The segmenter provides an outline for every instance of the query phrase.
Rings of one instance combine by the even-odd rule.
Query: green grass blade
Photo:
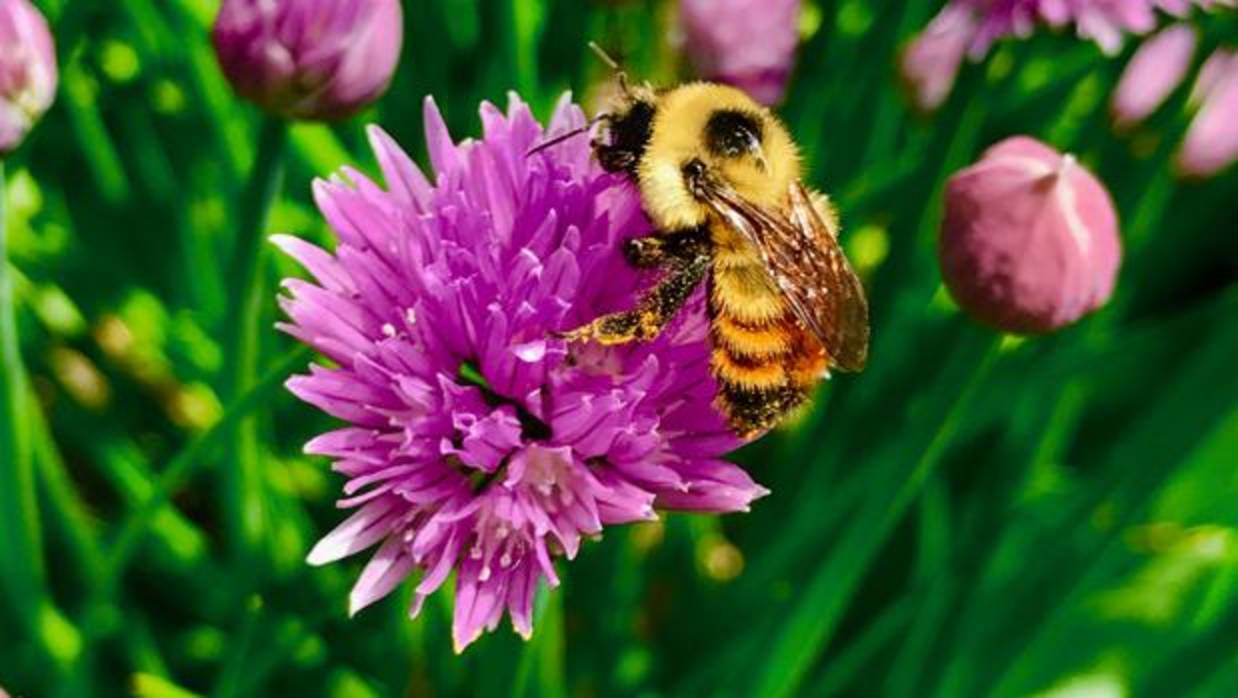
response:
[[[225,440],[238,423],[255,410],[267,404],[273,394],[279,390],[293,369],[304,362],[311,353],[305,347],[298,347],[285,355],[248,391],[229,406],[218,423],[196,437],[172,459],[160,473],[155,486],[143,500],[127,514],[110,549],[103,590],[108,596],[131,558],[137,545],[145,534],[152,518],[169,499],[203,463],[208,452]]]
[[[30,420],[28,414],[27,378],[18,335],[14,282],[8,262],[5,205],[4,161],[0,159],[0,580],[10,611],[30,628],[36,621],[32,613],[44,593],[44,567],[30,438]]]
[[[268,284],[266,261],[269,253],[266,238],[271,207],[282,189],[285,154],[288,138],[288,124],[274,117],[266,117],[260,133],[258,151],[250,182],[241,201],[229,278],[240,281],[239,294],[232,298],[228,315],[230,330],[224,367],[228,373],[225,393],[231,400],[243,394],[254,385],[259,367],[263,333],[269,330],[262,325],[263,309],[273,302]],[[256,416],[246,416],[236,426],[234,448],[230,461],[222,472],[227,519],[231,527],[229,538],[238,556],[253,558],[264,541],[266,527],[265,480],[262,475],[262,451]]]
[[[903,443],[884,458],[883,471],[900,483],[892,498],[883,492],[875,493],[843,534],[843,539],[814,573],[806,588],[798,593],[798,601],[774,639],[766,661],[758,664],[756,690],[751,694],[765,698],[783,698],[796,695],[806,675],[831,638],[852,596],[874,558],[929,475],[938,464],[996,357],[996,338],[986,333],[973,333],[965,346],[956,352],[951,366],[944,370],[936,394],[941,396],[942,406],[929,412],[942,417],[938,420],[924,420],[916,432],[903,435]],[[905,464],[907,456],[915,456],[914,464],[908,470]]]

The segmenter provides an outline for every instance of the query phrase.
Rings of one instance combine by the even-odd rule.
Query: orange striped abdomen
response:
[[[710,281],[710,311],[713,345],[711,367],[719,383],[718,407],[726,414],[733,429],[742,436],[750,436],[772,427],[805,401],[826,368],[826,355],[818,342],[801,327],[759,263],[719,258],[715,262]]]

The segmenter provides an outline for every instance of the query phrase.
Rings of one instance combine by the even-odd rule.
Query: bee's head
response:
[[[658,95],[656,112],[644,157],[638,167],[637,178],[647,210],[661,228],[678,229],[698,226],[708,221],[709,209],[702,200],[706,181],[725,183],[745,199],[758,206],[782,207],[790,184],[801,176],[796,149],[784,127],[768,110],[735,88],[706,83],[692,83]]]
[[[606,131],[602,141],[595,142],[595,152],[602,167],[610,172],[626,172],[635,177],[637,165],[644,154],[652,133],[652,125],[655,113],[655,102],[651,99],[643,99],[625,95],[623,101],[611,111],[603,115],[601,119],[606,126]]]
[[[604,63],[614,71],[618,93],[611,108],[596,115],[586,126],[555,136],[531,149],[530,155],[567,139],[590,132],[598,122],[606,125],[605,131],[601,139],[592,142],[600,164],[609,172],[626,172],[635,178],[637,165],[644,153],[652,132],[658,92],[647,82],[636,85],[630,84],[626,71],[596,43],[590,42],[589,47]]]

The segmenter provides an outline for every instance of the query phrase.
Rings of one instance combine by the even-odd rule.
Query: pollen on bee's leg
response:
[[[651,310],[647,310],[640,313],[635,331],[635,335],[639,338],[646,339],[654,337],[660,332],[662,325],[662,314]]]
[[[629,239],[623,244],[622,251],[626,261],[635,268],[651,268],[660,265],[666,258],[664,240],[653,236]]]
[[[605,345],[621,344],[641,339],[647,329],[645,314],[633,312],[620,312],[600,317],[592,322],[572,330],[553,333],[557,336],[571,342],[595,341]]]

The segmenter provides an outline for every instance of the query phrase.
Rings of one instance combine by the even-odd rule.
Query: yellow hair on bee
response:
[[[802,176],[797,148],[783,125],[769,110],[734,87],[696,81],[659,94],[651,137],[637,171],[637,178],[646,211],[661,230],[680,230],[696,227],[709,221],[709,209],[688,191],[682,169],[688,160],[699,159],[711,170],[719,173],[747,200],[757,205],[778,208],[783,207],[789,186]],[[761,158],[722,158],[710,153],[704,141],[707,122],[718,111],[734,111],[753,116],[761,127]]]
[[[807,341],[807,337],[801,334],[799,338],[801,346],[798,351],[794,352],[795,360],[786,368],[793,381],[798,384],[811,386],[817,381],[828,375],[829,360],[825,349],[815,342]]]
[[[827,194],[816,190],[810,190],[809,197],[813,208],[821,218],[833,236],[837,238],[840,227],[840,221],[836,206]]]
[[[720,311],[742,322],[758,324],[778,319],[786,314],[787,308],[779,295],[771,285],[762,267],[753,265],[730,269],[724,272],[714,273],[712,299]]]
[[[787,383],[787,375],[784,366],[777,362],[754,362],[750,364],[741,363],[724,350],[715,349],[712,355],[712,367],[720,378],[748,390],[754,391],[781,387]]]
[[[565,335],[613,344],[653,337],[671,320],[699,283],[707,283],[712,346],[710,366],[719,388],[715,403],[737,435],[749,439],[778,424],[810,398],[814,387],[834,364],[858,371],[867,353],[867,309],[862,289],[838,247],[838,216],[827,196],[804,187],[799,153],[786,128],[770,110],[733,87],[700,82],[660,90],[628,86],[621,80],[622,93],[614,110],[603,114],[606,138],[594,142],[598,163],[609,172],[624,172],[637,187],[657,239],[625,242],[624,253],[635,267],[665,270],[662,279],[639,299],[634,309],[607,314]],[[846,351],[836,363],[829,351]]]
[[[715,321],[715,341],[721,343],[731,352],[738,355],[753,358],[773,358],[785,354],[794,347],[793,337],[782,323],[775,323],[753,326],[745,325],[729,315],[719,315]]]

